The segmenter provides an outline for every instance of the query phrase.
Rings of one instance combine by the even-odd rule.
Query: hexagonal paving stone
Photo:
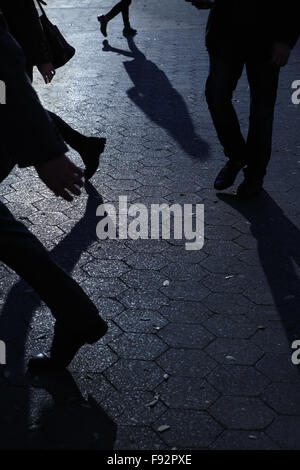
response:
[[[105,259],[113,259],[122,260],[129,256],[129,255],[133,253],[131,249],[125,245],[126,240],[121,240],[105,240],[105,242],[99,242],[93,247],[88,250],[93,256],[102,260]]]
[[[168,297],[173,300],[173,299],[177,300],[181,300],[185,299],[189,301],[200,301],[204,299],[211,292],[203,286],[200,282],[188,281],[184,282],[174,281],[170,281],[170,284],[166,287],[162,287],[160,290]]]
[[[99,311],[99,314],[104,317],[102,318],[109,319],[113,318],[124,310],[124,306],[122,304],[115,300],[107,298],[99,297],[95,302],[96,305]]]
[[[127,426],[118,425],[117,433],[114,445],[114,450],[147,450],[151,449],[156,450],[163,450],[168,449],[166,445],[157,435],[151,428],[144,426],[143,427],[137,426]]]
[[[107,369],[104,374],[113,385],[119,390],[152,390],[165,379],[163,378],[164,372],[158,365],[151,361],[120,359],[119,361]]]
[[[138,426],[145,425],[149,425],[156,421],[166,410],[165,405],[159,400],[154,406],[150,406],[154,398],[154,394],[150,392],[136,391],[128,391],[121,394],[119,393],[112,394],[103,401],[101,405],[108,413],[110,416],[110,410],[115,422],[119,425],[134,425]],[[120,411],[116,416],[114,409],[120,407]]]
[[[240,397],[228,397],[224,396],[211,406],[209,410],[212,415],[220,422],[230,429],[256,430],[263,429],[271,423],[275,417],[275,413],[260,400],[258,398]]]
[[[139,239],[137,240],[127,240],[126,242],[126,246],[128,246],[131,250],[135,252],[156,253],[160,253],[164,251],[169,245],[168,245],[167,241],[161,240],[143,239]],[[150,201],[153,201],[152,197]]]
[[[126,264],[120,261],[112,260],[95,260],[84,265],[82,269],[91,276],[96,277],[119,277],[130,269]]]
[[[206,348],[206,352],[210,354],[214,358],[221,363],[225,364],[246,365],[252,365],[256,363],[263,355],[263,351],[259,348],[252,344],[251,341],[242,339],[232,339],[218,338]]]
[[[160,332],[159,330],[158,335],[165,343],[174,348],[192,348],[201,349],[214,339],[214,336],[201,326],[196,324],[185,324],[171,323],[166,326]]]
[[[160,311],[164,317],[173,322],[186,323],[196,323],[201,324],[203,320],[207,319],[211,312],[202,304],[204,303],[186,301],[184,302],[177,301],[173,301],[167,306],[160,307]]]
[[[163,425],[167,425],[171,427],[164,432],[160,433],[161,437],[168,445],[176,447],[178,449],[199,449],[207,448],[216,438],[220,434],[222,430],[221,426],[210,416],[204,412],[192,410],[178,411],[180,410],[168,410],[152,427],[156,430]]]
[[[296,415],[300,416],[300,403],[299,399],[300,391],[300,383],[293,384],[281,383],[274,383],[269,385],[269,386],[262,396],[262,398],[267,404],[278,412],[278,413],[290,415]]]
[[[280,448],[267,436],[263,432],[243,431],[233,431],[230,430],[226,431],[219,437],[216,440],[210,447],[211,449],[218,450],[277,450]]]
[[[205,242],[203,250],[207,253],[209,254],[213,253],[214,255],[219,257],[221,258],[224,256],[235,256],[242,252],[244,250],[239,245],[232,241],[212,240],[210,240]]]
[[[221,294],[215,293],[210,295],[204,299],[204,303],[212,312],[222,314],[235,314],[239,315],[248,313],[249,308],[253,307],[252,303],[241,295],[239,294]]]
[[[169,374],[185,377],[195,377],[199,378],[204,377],[212,370],[216,367],[216,362],[207,355],[203,351],[190,349],[170,349],[162,355],[156,362]]]
[[[212,273],[221,274],[238,274],[243,272],[244,266],[236,257],[230,256],[226,256],[220,257],[213,255],[209,255],[206,259],[201,262],[201,266],[207,270]]]
[[[259,255],[256,249],[254,250],[245,250],[238,254],[238,259],[247,265],[252,266],[261,266],[261,260]]]
[[[131,191],[136,189],[140,187],[142,185],[137,181],[135,181],[130,179],[126,180],[122,179],[116,180],[111,179],[110,181],[105,180],[105,185],[109,187],[111,189],[119,191],[123,196],[123,191]]]
[[[220,240],[224,241],[229,240],[234,240],[241,236],[240,234],[237,230],[230,226],[221,226],[223,225],[217,226],[209,225],[208,221],[207,226],[205,231],[205,235],[208,240]]]
[[[223,275],[215,274],[211,274],[203,280],[203,284],[211,291],[217,293],[225,293],[242,294],[249,285],[251,280],[246,276],[242,274],[236,274],[228,273],[228,275],[222,274]]]
[[[218,398],[219,393],[204,380],[196,378],[175,377],[170,377],[162,383],[155,391],[160,395],[160,399],[170,408],[205,410]]]
[[[163,295],[160,291],[149,291],[129,289],[127,292],[119,297],[120,302],[124,304],[126,307],[134,309],[145,309],[154,310],[158,309],[163,305],[168,305],[169,301],[167,297]]]
[[[269,380],[252,366],[243,366],[229,365],[217,368],[208,375],[207,380],[211,384],[224,395],[235,395],[258,396],[267,387]]]
[[[81,391],[84,392],[85,396],[88,395],[95,401],[100,404],[106,397],[115,392],[114,388],[103,375],[102,373],[96,373],[80,371],[81,372],[76,372],[72,371],[72,376],[76,382]],[[60,381],[59,375],[58,377],[57,381]]]
[[[244,293],[245,296],[258,305],[274,305],[275,301],[270,289],[263,285],[264,286],[251,286],[251,288],[245,290]]]
[[[141,196],[148,196],[163,197],[167,195],[170,191],[170,189],[164,187],[152,185],[149,185],[145,186],[141,186],[136,189],[136,193]]]
[[[104,346],[99,344],[95,344],[93,345],[86,345],[81,348],[76,355],[72,362],[70,366],[70,371],[84,371],[84,373],[92,373],[103,372],[107,368],[117,361],[118,358],[116,354],[114,354],[108,346]]]
[[[123,334],[123,332],[112,320],[108,320],[107,322],[108,326],[108,330],[106,334],[99,340],[99,343],[104,345],[109,343],[109,342]]]
[[[165,279],[181,281],[191,280],[195,281],[199,281],[205,277],[207,273],[200,264],[193,264],[171,263],[163,269],[162,272],[165,277]]]
[[[218,314],[211,317],[204,322],[203,325],[206,328],[217,337],[230,338],[238,338],[245,339],[251,337],[255,333],[256,329],[252,322],[250,322],[246,316],[240,315],[218,315]]]
[[[113,279],[109,278],[108,279],[102,278],[89,278],[83,282],[83,286],[85,290],[92,295],[96,294],[98,298],[100,295],[104,297],[115,297],[128,289],[128,288],[120,279],[116,278]]]
[[[154,333],[160,328],[164,327],[168,323],[166,319],[157,312],[152,310],[136,310],[130,309],[125,311],[114,320],[124,331],[129,332],[135,333],[139,332],[150,333]]]
[[[300,417],[288,416],[279,416],[269,427],[266,432],[281,448],[289,450],[300,450]]]
[[[126,261],[128,265],[134,267],[135,269],[148,270],[146,269],[158,270],[162,269],[167,263],[167,261],[162,255],[158,254],[140,253],[136,253],[126,258]]]
[[[290,343],[286,336],[285,331],[278,329],[272,328],[266,328],[264,329],[260,329],[251,339],[252,342],[262,348],[264,351],[272,353],[282,353],[286,351],[287,353],[291,351]]]
[[[275,382],[279,382],[294,383],[299,381],[299,367],[294,365],[291,360],[291,354],[275,354],[267,353],[256,365],[257,369],[260,371],[270,379]]]
[[[208,256],[201,250],[196,251],[186,251],[184,245],[185,241],[180,240],[180,246],[171,246],[163,252],[164,257],[171,262],[178,262],[179,259],[181,263],[188,263],[197,264]]]
[[[163,352],[167,349],[167,345],[154,335],[152,334],[146,334],[124,333],[124,334],[110,343],[111,348],[121,357],[125,358],[134,359],[154,360],[156,358]]]
[[[43,199],[45,197],[34,190],[27,189],[26,191],[13,191],[4,195],[5,199],[9,202],[15,202],[22,201],[23,203],[27,203],[27,204],[39,201]]]
[[[133,269],[123,275],[122,279],[129,287],[138,288],[145,290],[149,290],[158,289],[162,286],[165,280],[165,276],[163,276],[160,272],[148,270],[142,270]]]

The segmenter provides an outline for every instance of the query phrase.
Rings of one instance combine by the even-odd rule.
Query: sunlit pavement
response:
[[[22,375],[28,358],[51,345],[53,321],[47,309],[29,288],[4,266],[0,266],[0,287],[2,311],[0,338],[8,339],[8,365],[0,378],[0,416],[1,448],[106,449],[300,449],[300,385],[298,368],[292,364],[292,342],[300,338],[299,226],[300,108],[291,103],[291,83],[300,77],[300,43],[294,51],[289,64],[282,72],[274,128],[274,150],[263,194],[254,201],[238,202],[233,194],[242,177],[230,191],[217,195],[212,187],[215,175],[225,161],[205,103],[204,90],[209,60],[203,43],[207,12],[199,12],[182,0],[132,0],[132,26],[138,28],[138,35],[132,40],[123,39],[121,17],[109,23],[107,43],[103,43],[96,16],[110,8],[113,0],[51,0],[47,12],[77,50],[75,58],[57,74],[51,86],[45,86],[36,74],[35,85],[44,104],[86,135],[107,136],[108,144],[99,169],[82,197],[71,203],[56,199],[38,179],[34,170],[15,170],[0,187],[1,200],[52,250],[56,260],[76,278],[93,299],[111,326],[106,337],[96,345],[83,347],[70,366],[70,373],[35,381]],[[205,245],[201,251],[185,251],[184,241],[126,240],[98,241],[96,234],[96,209],[103,201],[117,204],[120,195],[127,196],[130,203],[205,204]],[[244,129],[247,125],[249,101],[247,81],[244,76],[235,95],[235,101]],[[71,150],[70,157],[80,165],[80,158]]]

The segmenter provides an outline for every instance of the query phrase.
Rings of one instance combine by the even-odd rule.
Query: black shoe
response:
[[[105,16],[103,15],[99,16],[97,18],[100,24],[100,30],[104,37],[107,37],[107,26],[108,22]]]
[[[100,156],[103,152],[105,148],[106,142],[106,138],[87,137],[86,140],[79,150],[79,153],[84,163],[86,168],[84,174],[87,181],[94,175],[98,168]]]
[[[232,186],[239,172],[243,167],[246,163],[231,161],[233,160],[229,160],[221,170],[215,179],[214,188],[218,190],[222,190],[226,189],[231,186]]]
[[[59,322],[56,322],[55,327],[53,340],[51,348],[50,355],[42,353],[31,359],[28,364],[28,371],[38,373],[65,369],[70,363],[80,348],[86,343],[91,344],[96,342],[105,335],[108,328],[103,319],[99,316],[98,322],[89,333],[82,333],[71,331]]]
[[[123,36],[126,37],[131,37],[136,35],[137,34],[137,30],[130,27],[125,27],[123,30]]]
[[[259,177],[251,177],[247,176],[249,177],[245,177],[244,181],[240,184],[237,190],[237,196],[242,199],[246,199],[251,198],[256,196],[262,191],[263,187],[263,178]]]

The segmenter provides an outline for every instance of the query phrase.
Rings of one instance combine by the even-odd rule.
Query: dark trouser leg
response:
[[[221,144],[223,146],[225,155],[231,160],[242,161],[246,158],[246,144],[240,129],[239,121],[232,103],[232,96],[243,70],[244,64],[244,60],[238,55],[235,56],[230,50],[216,54],[210,53],[210,70],[206,85],[206,98],[213,122]]]
[[[267,166],[270,159],[272,148],[272,135],[274,112],[277,94],[279,74],[279,68],[276,68],[270,64],[268,59],[259,61],[251,59],[246,64],[247,74],[250,87],[251,97],[251,102],[249,124],[249,129],[247,141],[248,165],[245,174],[261,177],[265,175]]]
[[[125,28],[129,28],[130,27],[129,12],[129,7],[131,3],[131,0],[125,0],[124,3],[123,9],[122,10],[122,14],[124,26]]]
[[[63,323],[70,331],[77,332],[82,332],[83,335],[89,336],[93,330],[94,326],[99,325],[99,317],[97,309],[78,284],[55,263],[52,261],[47,251],[34,235],[29,232],[26,227],[15,219],[7,208],[0,202],[0,260],[11,268],[27,282],[31,285],[41,298],[50,308],[55,318]]]
[[[108,22],[119,14],[122,13],[123,18],[124,22],[124,26],[129,26],[129,6],[131,2],[131,0],[122,0],[116,4],[110,11],[110,12],[105,15],[105,16]]]
[[[60,117],[54,113],[50,111],[48,111],[49,114],[60,134],[65,142],[71,147],[75,150],[80,153],[83,149],[87,139],[84,135],[74,129],[68,124]]]
[[[86,142],[86,137],[82,134],[75,130],[56,114],[48,110],[48,112],[58,131],[66,143],[75,150],[80,153],[82,150]],[[31,82],[33,81],[33,65],[27,62],[26,67],[26,72],[29,77]]]

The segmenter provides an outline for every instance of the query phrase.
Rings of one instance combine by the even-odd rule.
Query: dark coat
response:
[[[273,0],[216,0],[215,4],[210,13],[207,25],[206,38],[206,45],[209,50],[217,49],[224,41],[228,41],[235,45],[243,47],[245,44],[255,47],[269,47],[273,44],[278,41],[288,44],[291,48],[295,45],[300,33],[300,0],[286,0],[283,2],[277,2]]]
[[[46,38],[40,21],[38,12],[36,8],[33,0],[0,0],[0,7],[6,19],[9,29],[11,33],[21,46],[24,52],[28,64],[33,65],[40,65],[46,63],[51,62],[51,55],[48,47]]]
[[[6,104],[0,105],[0,127],[1,131],[0,148],[0,180],[17,164],[21,167],[34,166],[61,156],[68,150],[47,112],[43,108],[25,73],[25,57],[19,45],[4,27],[0,16],[0,80],[4,82],[6,87]]]

